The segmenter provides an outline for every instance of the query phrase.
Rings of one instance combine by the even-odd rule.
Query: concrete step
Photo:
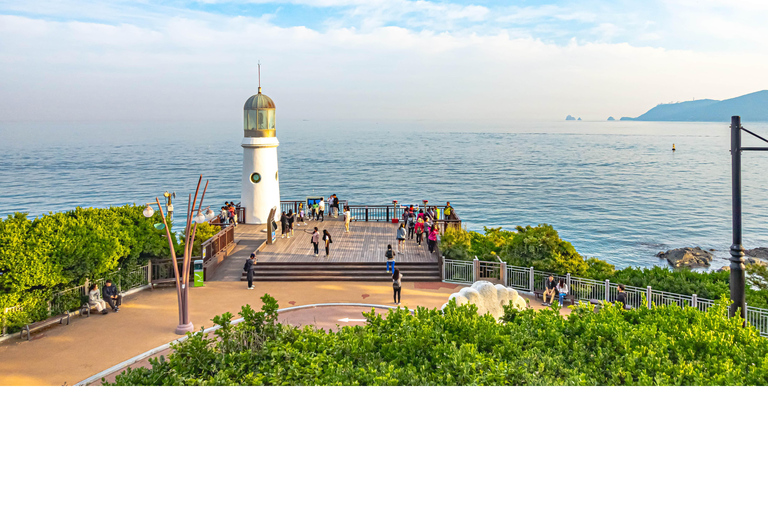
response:
[[[254,268],[254,280],[259,281],[322,281],[326,280],[343,281],[391,281],[391,274],[386,272],[386,263],[380,262],[349,263],[345,262],[331,263],[322,261],[305,263],[269,263],[257,264]],[[404,274],[406,281],[440,281],[442,277],[438,263],[402,263],[397,266]],[[241,281],[248,280],[244,271],[241,276]]]

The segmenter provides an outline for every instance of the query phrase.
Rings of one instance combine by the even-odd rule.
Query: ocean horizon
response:
[[[601,258],[619,267],[665,265],[654,254],[673,247],[694,246],[716,250],[712,269],[726,265],[731,241],[731,168],[729,123],[625,122],[592,121],[460,123],[286,120],[278,118],[277,128],[281,199],[297,201],[310,195],[335,193],[352,204],[390,204],[392,200],[415,205],[427,198],[432,204],[450,201],[470,230],[482,231],[484,226],[512,229],[519,225],[550,224],[584,256]],[[228,200],[239,201],[242,170],[242,122],[234,119],[228,122],[0,122],[0,164],[4,181],[0,214],[4,217],[18,211],[34,215],[71,209],[150,202],[167,190],[177,193],[176,212],[186,210],[186,195],[194,190],[199,174],[210,181],[206,204],[215,207]],[[746,152],[742,158],[744,245],[749,248],[768,245],[763,217],[768,209],[768,154]],[[768,123],[746,126],[760,135],[768,135]]]

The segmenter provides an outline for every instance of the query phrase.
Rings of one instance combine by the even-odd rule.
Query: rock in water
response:
[[[749,250],[745,250],[745,256],[749,256],[763,260],[768,260],[768,248],[764,247],[759,247],[754,249]]]
[[[689,268],[708,267],[713,259],[711,252],[704,250],[699,247],[687,247],[674,249],[664,252],[659,252],[656,256],[667,260],[673,267],[678,268],[684,267]]]

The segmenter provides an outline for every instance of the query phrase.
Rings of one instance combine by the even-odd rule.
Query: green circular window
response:
[[[278,173],[276,170],[275,179],[278,180]]]
[[[261,181],[261,177],[259,173],[253,172],[250,177],[251,182],[255,184],[260,182]]]

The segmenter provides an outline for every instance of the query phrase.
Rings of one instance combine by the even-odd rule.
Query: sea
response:
[[[601,258],[619,267],[666,265],[655,253],[674,247],[695,246],[716,250],[712,269],[726,265],[732,234],[730,133],[728,123],[672,123],[608,121],[510,122],[357,121],[277,120],[280,187],[283,201],[335,193],[352,204],[422,203],[443,204],[449,200],[469,229],[479,231],[487,228],[550,224],[584,256]],[[76,208],[152,202],[166,191],[176,192],[176,213],[183,211],[200,175],[210,181],[205,203],[215,208],[228,200],[239,201],[242,171],[242,121],[234,117],[229,121],[196,122],[0,122],[0,216],[26,211],[30,216]],[[743,153],[743,226],[745,247],[768,246],[768,152]],[[749,130],[767,136],[768,124],[748,125]]]

